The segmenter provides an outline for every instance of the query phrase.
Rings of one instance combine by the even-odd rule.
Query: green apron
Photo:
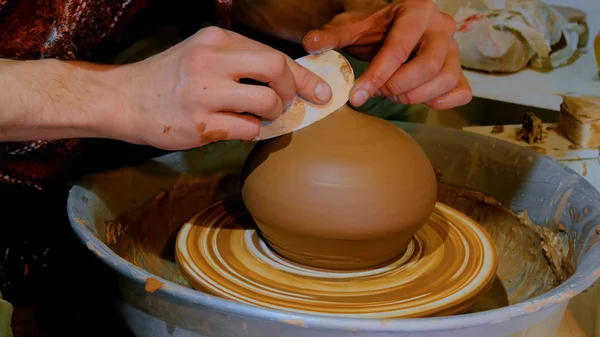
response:
[[[2,296],[0,292],[0,337],[13,337],[11,326],[11,322],[13,310],[13,306],[8,302],[2,299]]]

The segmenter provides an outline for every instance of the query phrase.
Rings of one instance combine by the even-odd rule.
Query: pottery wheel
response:
[[[480,294],[488,289],[494,279],[497,263],[496,251],[491,239],[481,227],[465,215],[441,203],[437,203],[434,212],[425,226],[416,234],[403,255],[384,265],[369,270],[353,271],[337,271],[317,269],[300,265],[287,260],[274,253],[261,238],[240,197],[236,196],[213,204],[194,216],[179,232],[176,245],[176,256],[181,269],[194,288],[221,297],[258,306],[295,312],[347,317],[374,318],[419,317],[447,315],[463,312],[472,305]]]

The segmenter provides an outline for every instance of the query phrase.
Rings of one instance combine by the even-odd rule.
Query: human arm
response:
[[[235,0],[234,5],[234,19],[255,29],[295,42],[300,41],[308,52],[320,52],[332,49],[342,49],[358,59],[371,61],[367,70],[357,81],[351,93],[350,102],[359,107],[370,97],[377,95],[386,96],[390,101],[411,104],[423,103],[435,109],[447,109],[468,103],[471,99],[471,89],[461,69],[457,45],[453,38],[455,27],[454,19],[439,11],[432,0],[403,0],[397,1],[369,0],[328,0],[320,2],[313,8],[313,2],[298,0]]]
[[[50,139],[101,137],[105,116],[109,116],[111,112],[118,110],[118,93],[114,91],[113,82],[118,82],[118,75],[112,67],[76,62],[68,62],[51,59],[28,61],[17,61],[0,59],[0,99],[0,141],[24,141],[41,139],[52,140]]]
[[[270,120],[279,116],[297,94],[315,103],[326,103],[331,97],[330,89],[324,81],[284,55],[266,46],[229,31],[213,27],[201,30],[186,40],[166,51],[134,64],[117,66],[106,66],[51,60],[27,61],[0,60],[0,90],[5,93],[0,98],[0,141],[48,139],[78,137],[98,137],[115,139],[137,144],[149,145],[168,150],[178,150],[196,147],[215,141],[232,139],[251,140],[259,133],[261,120]],[[245,77],[268,85],[250,85],[239,82]]]

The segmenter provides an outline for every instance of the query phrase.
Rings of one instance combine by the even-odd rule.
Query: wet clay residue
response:
[[[229,136],[229,131],[225,130],[212,130],[202,134],[200,138],[202,143],[210,143],[222,140],[226,140]]]
[[[545,148],[537,146],[531,145],[533,146],[528,146],[528,148],[533,150],[541,154],[547,154],[547,150]]]
[[[547,227],[535,226],[528,216],[527,212],[523,211],[517,215],[520,221],[538,234],[541,240],[541,246],[545,257],[556,278],[555,286],[567,280],[573,274],[575,269],[574,260],[572,254],[572,243],[569,238],[566,228],[563,223],[559,224],[559,231],[556,232]]]
[[[486,295],[482,297],[471,311],[482,311],[517,303],[547,292],[567,279],[573,272],[573,264],[566,232],[555,232],[547,228],[533,225],[525,214],[516,215],[492,198],[477,192],[460,189],[440,183],[438,191],[438,200],[464,213],[480,224],[491,236],[496,246],[499,256],[497,279],[491,291]]]
[[[281,322],[288,324],[297,326],[304,327],[305,325],[303,320],[296,320],[286,319],[282,319]]]
[[[277,120],[273,122],[282,124],[282,130],[285,126],[286,129],[294,129],[300,126],[304,120],[306,113],[306,104],[314,105],[309,102],[298,98],[295,98],[289,110],[282,116]],[[282,122],[285,121],[285,124]]]
[[[187,285],[187,281],[181,275],[175,263],[174,254],[174,243],[180,227],[196,213],[213,202],[215,198],[219,198],[220,194],[215,192],[217,188],[227,191],[231,182],[226,175],[219,174],[207,177],[183,174],[179,179],[172,190],[161,192],[152,200],[139,209],[131,213],[121,215],[106,224],[106,244],[119,255],[128,261],[152,273],[170,281],[183,285]]]
[[[354,75],[353,70],[350,64],[346,58],[342,55],[341,54],[337,57],[343,61],[343,64],[341,65],[339,70],[343,77],[345,82],[348,82],[352,80]]]
[[[221,129],[206,131],[206,123],[199,123],[196,128],[200,136],[200,141],[202,144],[216,142],[216,141],[225,140],[229,137],[229,132],[226,130],[219,130]]]
[[[348,82],[352,80],[353,72],[351,65],[349,63],[345,62],[344,64],[340,66],[340,73],[343,75],[344,81]]]
[[[296,97],[287,111],[278,118],[272,121],[266,122],[268,123],[263,122],[263,127],[261,130],[261,135],[262,139],[272,137],[270,136],[285,134],[299,127],[305,119],[306,113],[306,104],[319,108],[317,106],[309,102]],[[264,128],[266,124],[267,128]]]
[[[148,278],[146,281],[145,287],[145,291],[149,293],[153,293],[161,289],[164,285],[162,282],[156,279],[152,278]]]
[[[493,127],[491,132],[492,134],[496,134],[503,133],[504,131],[504,126],[502,125],[497,125]]]
[[[517,140],[523,140],[530,144],[537,142],[542,142],[544,134],[543,127],[543,123],[541,119],[536,116],[532,112],[528,112],[524,117],[521,129],[519,131],[517,134]]]

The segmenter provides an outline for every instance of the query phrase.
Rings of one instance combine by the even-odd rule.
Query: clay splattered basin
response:
[[[596,225],[600,223],[600,194],[585,180],[557,162],[526,149],[486,137],[445,128],[399,123],[423,148],[441,175],[442,183],[481,192],[496,199],[514,212],[526,211],[532,222],[550,233],[562,233],[544,241],[532,234],[533,230],[506,230],[486,213],[479,217],[494,239],[499,251],[499,267],[496,290],[501,296],[491,296],[490,302],[483,301],[476,312],[446,317],[403,319],[346,319],[272,310],[226,300],[189,289],[172,259],[173,238],[182,224],[209,203],[239,192],[239,182],[235,179],[252,145],[236,142],[219,143],[200,149],[166,155],[141,166],[86,177],[72,188],[68,202],[68,213],[75,232],[92,253],[114,270],[119,287],[115,297],[116,306],[136,336],[309,336],[313,337],[362,336],[430,337],[445,336],[552,336],[559,325],[568,301],[593,283],[600,275],[600,238],[596,233]],[[565,246],[576,269],[561,282],[543,276],[550,269],[542,252],[542,245],[570,238],[571,244]],[[138,219],[138,229],[119,225],[119,215],[141,210],[143,216]],[[159,290],[148,292],[145,287],[148,280],[162,285]],[[123,233],[129,233],[139,241],[130,244],[123,242]],[[179,191],[188,190],[187,196],[162,192],[173,189],[177,183]],[[147,204],[154,204],[158,211],[143,214]],[[449,202],[456,199],[451,190],[443,193]],[[179,212],[167,213],[159,210],[177,210],[180,205]],[[467,199],[465,210],[471,207]],[[108,246],[120,252],[120,256]]]

